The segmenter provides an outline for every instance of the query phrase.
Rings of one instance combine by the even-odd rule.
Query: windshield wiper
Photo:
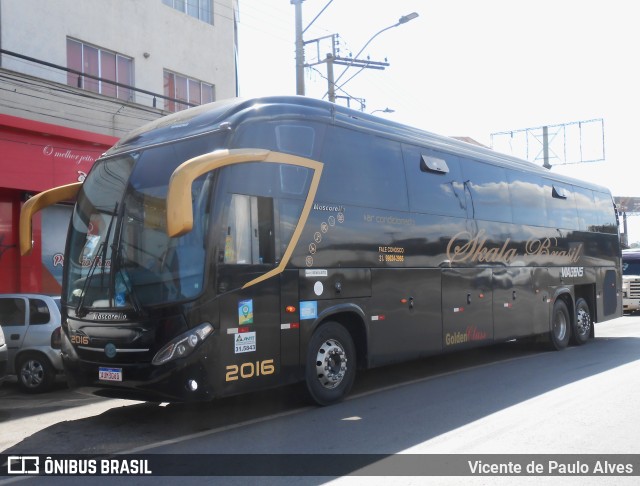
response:
[[[84,310],[84,303],[87,290],[92,279],[99,262],[102,261],[102,265],[101,269],[102,279],[104,279],[104,268],[105,270],[107,251],[109,238],[112,230],[113,221],[117,214],[118,202],[116,202],[109,223],[104,239],[100,242],[95,256],[92,262],[84,282],[77,306],[76,307],[76,314],[78,317],[82,317],[87,314]],[[104,280],[100,283],[104,286]]]
[[[122,229],[125,217],[126,203],[122,203],[120,218],[116,227],[116,232],[114,235],[114,242],[112,245],[112,271],[111,286],[114,290],[113,302],[115,307],[117,296],[116,290],[117,280],[119,274],[126,288],[132,305],[137,314],[143,314],[140,302],[134,290],[134,286],[131,282],[128,272],[123,264],[124,246],[122,242]]]

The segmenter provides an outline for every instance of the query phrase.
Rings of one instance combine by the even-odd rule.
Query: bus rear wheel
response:
[[[571,321],[569,312],[566,303],[561,299],[557,299],[554,304],[552,314],[551,328],[549,334],[550,342],[552,349],[559,350],[566,348],[569,342],[571,331]]]
[[[575,317],[572,326],[572,334],[571,339],[573,344],[580,345],[586,343],[590,337],[593,324],[589,307],[585,299],[579,298],[576,303],[575,307],[576,307]]]
[[[319,327],[313,335],[309,343],[306,364],[306,383],[308,391],[313,401],[320,405],[328,405],[342,400],[349,393],[355,378],[356,364],[355,347],[350,334],[342,325],[336,322],[328,322]]]

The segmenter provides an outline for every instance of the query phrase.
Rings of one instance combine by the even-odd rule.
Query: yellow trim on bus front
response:
[[[19,236],[20,252],[22,256],[28,255],[33,250],[32,231],[32,219],[34,214],[42,209],[63,201],[70,200],[75,198],[82,184],[81,182],[74,183],[53,188],[42,192],[32,197],[24,203],[21,209],[19,228]]]
[[[231,150],[221,150],[195,157],[185,162],[175,169],[170,179],[166,201],[167,213],[167,234],[171,237],[179,236],[191,231],[193,224],[193,207],[191,195],[191,185],[195,179],[206,173],[228,165],[252,162],[267,162],[293,165],[312,169],[314,173],[308,194],[299,219],[291,239],[278,266],[270,271],[245,284],[243,288],[256,284],[282,272],[285,268],[300,237],[311,210],[322,172],[323,164],[317,161],[293,155],[261,149],[233,149]]]

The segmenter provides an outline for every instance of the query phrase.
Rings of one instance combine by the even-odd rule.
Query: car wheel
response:
[[[41,393],[49,390],[53,384],[55,377],[55,373],[53,368],[45,356],[30,353],[22,355],[18,358],[17,366],[18,384],[23,391],[29,393]]]
[[[350,334],[343,326],[336,322],[327,322],[315,331],[309,343],[306,364],[306,380],[307,388],[312,399],[319,405],[327,405],[342,400],[348,393],[354,382],[356,370],[356,361],[355,348]]]
[[[588,304],[585,299],[579,298],[576,303],[576,310],[574,320],[572,324],[572,335],[571,339],[573,344],[581,345],[587,342],[591,334],[593,324]]]
[[[561,350],[567,347],[571,333],[571,322],[569,312],[566,303],[561,299],[557,299],[554,304],[552,314],[551,328],[549,334],[550,342],[552,349]]]

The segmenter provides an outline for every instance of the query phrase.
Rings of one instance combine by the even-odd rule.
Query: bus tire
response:
[[[573,344],[581,345],[587,342],[591,335],[593,324],[589,307],[587,302],[584,298],[579,298],[576,303],[575,308],[575,315],[572,326],[571,340]]]
[[[341,324],[332,321],[320,326],[313,334],[309,343],[306,364],[305,374],[307,389],[312,400],[319,405],[328,405],[342,400],[349,392],[354,382],[356,369],[356,358],[355,347],[350,334]]]
[[[549,332],[550,344],[553,350],[561,350],[567,347],[571,333],[571,321],[569,312],[566,303],[561,299],[557,299],[554,304],[552,312],[551,323],[551,328]]]

